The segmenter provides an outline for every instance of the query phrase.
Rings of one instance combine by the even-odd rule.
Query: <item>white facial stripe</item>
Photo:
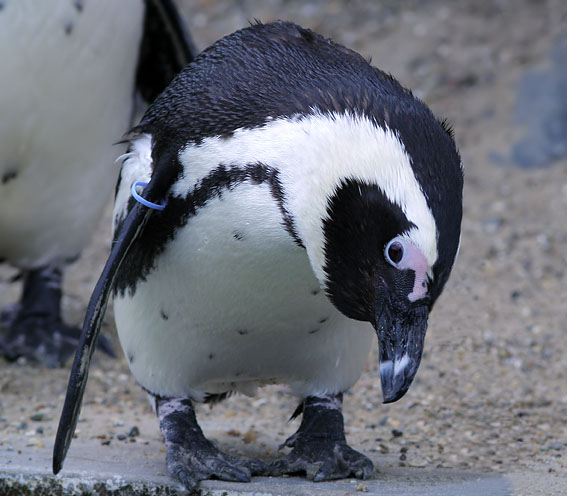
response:
[[[285,207],[293,216],[296,228],[307,249],[314,273],[323,285],[325,281],[324,236],[322,225],[327,216],[328,201],[343,181],[348,178],[380,186],[390,201],[400,206],[408,219],[417,226],[406,235],[422,252],[431,267],[437,258],[436,229],[432,213],[427,205],[425,197],[413,173],[408,155],[398,137],[391,131],[377,127],[367,118],[354,115],[324,114],[316,112],[306,117],[284,118],[270,121],[262,127],[251,129],[237,129],[229,139],[217,137],[207,138],[199,145],[188,144],[178,155],[185,174],[172,188],[173,195],[184,196],[203,178],[220,164],[239,167],[247,164],[260,162],[279,170],[279,178],[285,193]]]

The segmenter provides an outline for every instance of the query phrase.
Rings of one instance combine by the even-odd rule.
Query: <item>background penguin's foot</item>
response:
[[[0,335],[0,353],[9,361],[14,361],[21,357],[29,359],[49,368],[55,368],[64,365],[74,354],[78,344],[81,331],[79,328],[68,326],[59,319],[55,319],[42,315],[24,315],[19,317],[7,328]],[[109,355],[115,357],[113,349],[109,339],[101,334],[98,341],[97,347]]]
[[[223,453],[211,442],[207,440],[197,422],[195,414],[190,400],[181,398],[162,398],[156,397],[156,406],[160,427],[166,446],[166,461],[169,472],[182,483],[189,491],[193,491],[197,488],[199,481],[212,478],[229,481],[244,482],[249,482],[252,475],[267,475],[267,466],[261,461],[244,459]]]
[[[353,476],[362,479],[366,479],[372,474],[373,465],[370,459],[349,447],[346,442],[342,412],[342,394],[323,397],[307,397],[297,410],[296,415],[303,411],[303,416],[301,425],[297,432],[287,440],[280,448],[286,446],[294,449],[284,458],[272,463],[269,468],[269,473],[276,476],[284,474],[305,473],[308,478],[316,482],[344,478]]]
[[[75,352],[81,333],[80,329],[66,325],[61,319],[60,310],[62,273],[60,269],[52,267],[48,267],[31,271],[25,274],[23,294],[20,303],[9,308],[2,313],[0,341],[0,351],[7,360],[14,360],[23,357],[36,361],[45,366],[52,368],[63,365]],[[115,356],[108,338],[100,336],[97,347],[111,356]]]

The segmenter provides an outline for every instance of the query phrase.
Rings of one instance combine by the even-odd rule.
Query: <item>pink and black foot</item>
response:
[[[61,319],[62,274],[61,269],[50,266],[24,273],[24,285],[21,301],[16,305],[2,312],[0,323],[2,330],[0,334],[0,353],[8,360],[12,361],[24,357],[50,368],[63,365],[75,352],[81,332],[79,328],[69,326]],[[115,356],[112,347],[108,338],[101,336],[98,342],[98,348],[111,356]]]
[[[267,475],[267,465],[258,460],[245,459],[223,453],[211,441],[207,440],[197,422],[191,400],[180,398],[164,398],[156,397],[155,401],[160,427],[166,446],[166,464],[171,475],[177,479],[190,491],[195,491],[200,481],[213,478],[227,481],[248,482],[253,475]]]
[[[289,447],[293,450],[284,458],[270,464],[270,475],[294,474],[303,473],[310,479],[316,482],[351,477],[366,479],[372,474],[373,464],[369,458],[351,448],[346,442],[342,409],[342,394],[319,397],[307,397],[299,407],[295,414],[303,413],[302,422],[297,432],[287,440],[280,448]]]

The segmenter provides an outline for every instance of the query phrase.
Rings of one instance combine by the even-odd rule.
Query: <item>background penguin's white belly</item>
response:
[[[312,271],[305,251],[295,244],[283,227],[281,213],[271,195],[267,184],[257,185],[243,183],[209,202],[177,232],[175,237],[156,260],[156,266],[144,281],[138,281],[133,298],[127,295],[115,297],[115,315],[119,337],[133,373],[141,384],[149,390],[164,395],[191,395],[197,399],[200,393],[216,393],[235,389],[252,395],[256,386],[271,382],[289,384],[297,395],[342,391],[354,385],[364,367],[375,335],[370,324],[353,321],[340,314],[327,299]]]
[[[143,6],[141,0],[40,1],[6,0],[0,14],[0,62],[3,68],[0,83],[0,242],[0,256],[21,267],[30,268],[64,260],[77,255],[86,243],[103,207],[108,201],[120,167],[112,162],[119,152],[113,144],[128,130],[133,104],[134,76],[142,30]],[[74,4],[83,4],[79,10]]]

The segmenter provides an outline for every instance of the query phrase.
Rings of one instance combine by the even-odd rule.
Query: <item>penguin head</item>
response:
[[[366,141],[365,146],[351,149],[350,160],[356,164],[351,167],[359,172],[344,176],[327,196],[327,207],[322,221],[323,243],[322,273],[326,293],[337,309],[350,318],[370,322],[376,330],[379,342],[380,370],[384,402],[395,402],[407,392],[419,367],[430,310],[444,287],[458,252],[462,211],[462,175],[460,158],[449,130],[427,111],[419,115],[417,123],[403,124],[398,120],[396,129],[369,121],[365,125],[370,128],[362,134]]]

